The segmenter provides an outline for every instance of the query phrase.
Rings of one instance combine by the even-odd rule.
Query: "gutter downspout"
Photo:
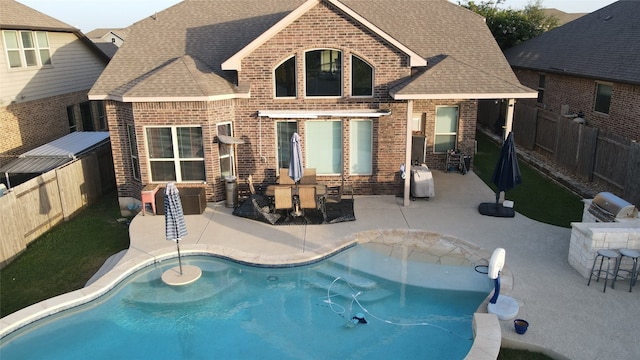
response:
[[[411,166],[411,158],[412,136],[412,128],[413,100],[408,100],[407,104],[406,125],[406,135],[405,158],[404,162],[405,166],[405,173],[406,175],[404,180],[403,203],[404,208],[410,205],[410,188]]]

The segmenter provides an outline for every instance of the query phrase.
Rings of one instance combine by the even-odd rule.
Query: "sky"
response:
[[[77,28],[86,33],[97,28],[123,28],[180,2],[180,0],[111,0],[107,1],[101,0],[17,0],[21,3],[55,18]],[[615,2],[615,0],[542,0],[542,7],[547,8],[555,8],[570,13],[586,13],[594,11]],[[501,6],[505,8],[522,9],[530,0],[506,0]],[[459,0],[448,0],[457,4]],[[483,0],[475,0],[479,2]]]

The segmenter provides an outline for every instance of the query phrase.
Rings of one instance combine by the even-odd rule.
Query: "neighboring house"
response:
[[[118,29],[96,29],[89,32],[86,35],[89,39],[95,43],[98,48],[110,58],[114,56],[118,49],[123,43],[128,33],[128,28],[120,28]]]
[[[560,26],[577,19],[587,14],[588,13],[567,13],[557,9],[553,8],[546,9],[541,9],[546,17],[555,17],[558,21],[558,26]]]
[[[584,16],[505,51],[505,55],[522,84],[538,90],[538,99],[522,100],[519,105],[532,107],[556,115],[583,114],[587,125],[636,141],[640,141],[640,24],[640,0],[622,0]]]
[[[73,27],[12,0],[0,0],[0,31],[2,38],[0,42],[0,132],[0,165],[6,164],[18,155],[75,131],[107,130],[104,108],[100,102],[90,102],[87,95],[89,90],[104,69],[109,59],[79,30]]]
[[[424,136],[426,155],[419,159],[432,168],[444,168],[447,151],[455,148],[471,155],[475,146],[477,99],[508,99],[536,97],[536,91],[520,85],[481,17],[446,0],[403,1],[393,0],[274,0],[198,1],[186,0],[130,27],[129,36],[89,93],[90,99],[105,101],[114,157],[119,199],[123,208],[139,197],[145,184],[170,182],[204,184],[209,202],[225,198],[225,176],[234,175],[243,183],[249,174],[258,182],[274,183],[280,168],[288,167],[290,137],[296,131],[301,137],[304,167],[315,168],[319,182],[336,185],[343,175],[358,194],[404,194],[405,205],[409,203],[409,176],[401,180],[400,165],[412,163],[412,135]]]

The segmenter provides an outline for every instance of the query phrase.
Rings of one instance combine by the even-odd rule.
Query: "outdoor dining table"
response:
[[[316,195],[319,199],[327,195],[327,185],[323,184],[314,184],[316,185],[308,184],[301,184],[297,185],[293,184],[272,184],[268,185],[265,191],[265,196],[270,197],[275,196],[275,188],[279,187],[282,188],[291,188],[293,197],[298,195],[298,188],[305,187],[316,187]]]

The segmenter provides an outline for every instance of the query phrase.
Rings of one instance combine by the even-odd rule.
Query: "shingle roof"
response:
[[[71,32],[80,31],[74,27],[13,0],[0,0],[0,28],[5,29],[18,29],[41,30],[57,30]]]
[[[92,99],[108,96],[115,98],[138,97],[154,98],[216,96],[238,92],[231,83],[235,82],[235,72],[221,70],[221,64],[238,52],[294,10],[301,6],[306,0],[185,0],[178,4],[131,26],[129,36],[90,92]],[[521,86],[487,28],[483,18],[446,0],[344,0],[340,2],[411,50],[427,59],[443,54],[457,60],[448,64],[448,73],[465,79],[456,84],[466,84],[465,89],[488,89],[493,93],[514,91],[529,94],[533,91]],[[438,89],[420,85],[420,81],[430,81],[429,77],[415,77],[416,86],[396,89],[398,94],[415,89],[451,92],[460,92],[461,87],[443,86]],[[207,76],[199,77],[202,82],[196,84],[196,76],[177,63],[178,59],[193,59],[196,70]],[[172,81],[179,81],[179,87],[166,86]],[[488,75],[481,78],[475,75],[479,71]],[[151,85],[152,81],[165,86]]]
[[[640,84],[640,5],[640,0],[622,0],[573,21],[505,51],[505,55],[512,66],[548,72],[557,72],[597,79],[636,84]]]

